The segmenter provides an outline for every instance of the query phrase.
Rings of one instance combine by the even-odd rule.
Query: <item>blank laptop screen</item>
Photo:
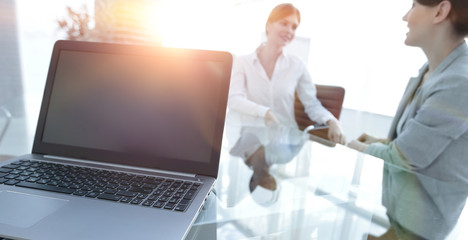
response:
[[[219,113],[219,89],[223,86],[221,81],[224,79],[221,62],[199,60],[176,55],[165,57],[157,57],[150,55],[115,54],[62,50],[60,53],[41,141],[48,143],[125,153],[136,155],[203,162],[210,161],[216,131],[215,127]]]

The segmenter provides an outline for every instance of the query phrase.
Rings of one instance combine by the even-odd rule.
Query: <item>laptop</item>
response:
[[[0,238],[20,239],[183,239],[198,215],[217,178],[233,56],[228,52],[89,42],[69,41],[64,40],[55,42],[33,145],[32,153],[2,162],[0,166]]]

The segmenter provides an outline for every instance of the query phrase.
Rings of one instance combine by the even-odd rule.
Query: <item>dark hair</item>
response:
[[[271,11],[267,21],[266,24],[278,21],[287,17],[291,15],[296,14],[298,19],[298,23],[300,23],[300,13],[298,9],[296,7],[289,3],[284,3],[278,5]]]
[[[466,0],[446,0],[451,3],[452,7],[450,13],[449,12],[449,17],[454,28],[457,34],[458,34],[462,36],[468,36],[468,1]],[[418,3],[427,6],[435,6],[445,0],[416,0]]]

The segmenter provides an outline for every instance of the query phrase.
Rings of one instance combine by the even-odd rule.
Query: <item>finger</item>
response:
[[[339,137],[337,135],[333,135],[332,140],[334,143],[339,143]]]
[[[349,148],[356,149],[356,142],[358,141],[355,140],[351,140],[353,141],[350,141],[347,145]]]
[[[341,134],[334,134],[332,140],[334,142],[340,144],[344,144],[344,142],[343,135]]]
[[[327,136],[329,140],[330,139],[332,142],[334,137],[332,132],[330,131],[329,131]]]
[[[340,140],[340,144],[345,145],[346,145],[346,137],[343,135],[341,135]]]
[[[358,141],[363,142],[367,141],[368,137],[368,135],[364,133],[365,134],[363,134],[357,138]]]

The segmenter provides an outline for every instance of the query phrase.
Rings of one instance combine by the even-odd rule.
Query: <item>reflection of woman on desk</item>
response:
[[[298,129],[294,116],[294,100],[296,91],[305,108],[306,112],[310,118],[320,124],[327,124],[329,128],[329,139],[337,143],[345,144],[345,139],[338,120],[327,110],[323,107],[316,97],[316,89],[305,66],[299,58],[283,53],[283,47],[292,41],[295,35],[295,31],[300,22],[300,13],[292,4],[280,4],[274,8],[270,14],[266,24],[266,31],[267,41],[259,46],[252,54],[240,57],[235,60],[233,67],[229,100],[230,110],[254,118],[260,119],[257,127],[270,132],[270,136],[281,134],[281,131],[271,134],[276,129]],[[271,163],[266,163],[264,159],[268,152],[264,153],[262,147],[255,153],[254,149],[241,149],[243,145],[252,148],[261,146],[255,135],[241,136],[235,149],[230,153],[243,156],[248,165],[253,165],[254,175],[261,175],[257,182],[270,189],[276,189],[276,184],[268,172],[268,167]],[[258,160],[246,159],[253,155],[258,156]],[[265,179],[270,179],[269,184],[263,184]],[[271,156],[284,154],[277,150],[278,154],[271,154]],[[267,156],[266,161],[272,160]],[[291,131],[282,131],[287,134]],[[284,159],[280,161],[287,162]]]
[[[412,236],[414,240],[422,237],[432,239],[443,239],[455,225],[464,206],[468,193],[468,49],[464,39],[468,34],[468,1],[416,0],[410,10],[402,19],[408,23],[409,30],[405,43],[406,45],[421,47],[429,61],[420,69],[419,76],[410,80],[391,127],[388,139],[380,139],[364,134],[357,139],[349,143],[350,147],[381,158],[390,163],[412,170],[415,174],[411,176],[409,172],[399,171],[387,165],[384,170],[383,199],[392,227],[384,236]]]

